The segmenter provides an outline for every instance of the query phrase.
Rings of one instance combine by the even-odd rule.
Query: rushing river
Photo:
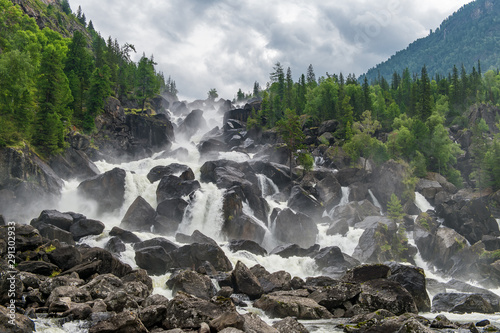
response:
[[[62,212],[71,211],[84,214],[89,218],[100,220],[106,225],[103,235],[86,237],[80,241],[91,246],[104,247],[110,237],[108,233],[114,226],[118,226],[130,205],[140,195],[153,207],[157,207],[156,196],[157,182],[151,184],[146,176],[153,167],[175,163],[187,164],[194,172],[196,179],[200,180],[200,169],[205,161],[201,159],[196,145],[208,128],[197,133],[188,141],[178,140],[171,149],[183,147],[188,150],[188,155],[181,159],[171,158],[157,158],[161,153],[141,160],[117,164],[113,164],[102,161],[96,163],[101,173],[111,170],[116,167],[123,169],[127,172],[125,201],[122,207],[111,213],[99,215],[96,203],[79,196],[77,192],[78,180],[66,180],[60,203],[54,208]],[[313,259],[304,257],[293,257],[286,259],[276,255],[260,256],[243,251],[233,253],[226,247],[227,241],[220,233],[223,221],[222,206],[224,192],[213,183],[201,183],[201,189],[197,191],[187,209],[178,231],[188,235],[197,230],[216,240],[234,265],[239,261],[250,267],[256,264],[263,265],[270,273],[284,269],[293,276],[304,278],[320,274]],[[321,247],[338,246],[345,254],[352,255],[364,230],[351,228],[345,236],[326,236],[327,224],[318,224],[319,234],[317,242]],[[38,332],[54,333],[59,332],[87,333],[87,329],[84,322],[71,322],[59,327],[54,320],[38,319],[35,324]],[[258,175],[259,185],[271,209],[277,207],[286,207],[286,202],[275,201],[272,196],[278,192],[278,188],[270,179],[263,175]],[[334,327],[343,320],[326,320],[321,321],[302,321],[312,332],[343,332]],[[163,295],[170,299],[173,293],[165,286],[170,274],[152,277],[154,282],[154,293]],[[487,318],[500,326],[500,315],[489,315],[475,314],[458,316],[450,314],[446,314],[451,320],[470,321]],[[134,268],[137,268],[134,257],[135,253],[131,245],[126,243],[126,251],[120,254],[120,259]],[[251,156],[247,154],[234,152],[220,153],[218,158],[232,160],[240,162],[250,160]],[[222,115],[214,111],[209,111],[203,114],[208,124],[222,126]],[[272,231],[268,229],[262,245],[268,252],[279,244],[272,235]],[[423,211],[434,208],[421,195],[416,193],[416,204]],[[160,236],[153,232],[135,232],[141,241]],[[417,254],[416,262],[426,269],[426,274],[440,280]],[[349,203],[349,188],[345,187],[341,189],[343,194],[339,206]],[[273,322],[258,309],[250,307],[239,311],[255,311],[269,322]],[[335,216],[335,207],[329,211],[325,211],[324,215]],[[175,234],[162,236],[175,243]],[[250,207],[244,206],[245,213],[250,216],[252,213]],[[435,314],[425,314],[429,319],[435,318]],[[379,201],[370,193],[375,204]],[[264,222],[258,221],[263,227],[268,228]]]

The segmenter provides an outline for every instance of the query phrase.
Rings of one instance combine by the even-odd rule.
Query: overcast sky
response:
[[[126,42],[135,45],[137,51],[136,62],[144,51],[147,56],[154,55],[158,70],[175,80],[181,99],[205,99],[209,90],[214,87],[222,98],[233,99],[240,87],[244,92],[250,92],[256,80],[262,87],[267,83],[274,64],[279,61],[285,69],[290,66],[295,82],[311,63],[317,76],[342,72],[346,77],[348,73],[362,74],[417,39],[428,35],[430,29],[436,29],[443,20],[471,0],[302,0],[86,0],[69,0],[71,7],[75,13],[80,5],[88,21],[92,20],[95,28],[106,40],[110,35],[122,45]]]

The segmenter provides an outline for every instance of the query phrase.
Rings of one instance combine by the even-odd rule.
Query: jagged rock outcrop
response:
[[[121,207],[124,203],[125,187],[125,182],[126,174],[125,170],[118,168],[114,168],[114,169],[92,178],[84,181],[78,186],[78,192],[90,200],[93,200],[97,204],[99,212],[110,212]]]
[[[315,245],[318,232],[317,224],[309,217],[299,212],[295,214],[291,209],[285,209],[278,213],[275,222],[275,230],[274,234],[277,239],[284,243],[293,243],[305,248]]]

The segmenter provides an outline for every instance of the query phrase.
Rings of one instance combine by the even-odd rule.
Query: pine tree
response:
[[[284,117],[277,123],[278,127],[278,131],[285,144],[287,149],[289,153],[290,169],[290,178],[293,179],[293,158],[297,153],[298,150],[304,148],[305,135],[302,130],[299,118],[293,110],[287,109],[286,108]]]
[[[388,216],[393,222],[398,223],[402,222],[402,218],[404,217],[404,214],[402,206],[400,201],[398,197],[393,193],[390,198],[389,202],[387,204],[387,212]]]
[[[316,78],[312,64],[310,64],[307,70],[307,74],[306,81],[307,85],[309,88],[313,88],[317,86],[318,82],[317,84]]]

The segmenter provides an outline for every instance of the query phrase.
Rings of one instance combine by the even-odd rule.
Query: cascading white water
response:
[[[178,232],[190,235],[196,230],[198,230],[204,234],[217,240],[222,240],[220,233],[223,222],[222,210],[224,190],[219,189],[214,183],[202,183],[201,189],[195,192],[194,199],[188,207],[184,215],[183,221],[179,226]]]
[[[264,198],[266,198],[273,195],[277,193],[279,193],[279,189],[277,185],[269,178],[263,174],[256,174],[262,194]]]
[[[328,213],[325,210],[324,216],[329,216],[329,217],[333,219],[336,208],[342,206],[347,205],[349,202],[350,188],[348,187],[341,187],[341,191],[342,195],[339,204],[332,208]]]
[[[418,192],[415,192],[415,205],[422,211],[420,212],[425,212],[428,210],[434,210],[434,208],[427,200],[423,195]]]
[[[368,189],[368,194],[369,192],[370,198],[371,198],[374,205],[375,206],[380,209],[380,212],[383,213],[384,211],[384,210],[380,203],[371,190],[372,189]]]

